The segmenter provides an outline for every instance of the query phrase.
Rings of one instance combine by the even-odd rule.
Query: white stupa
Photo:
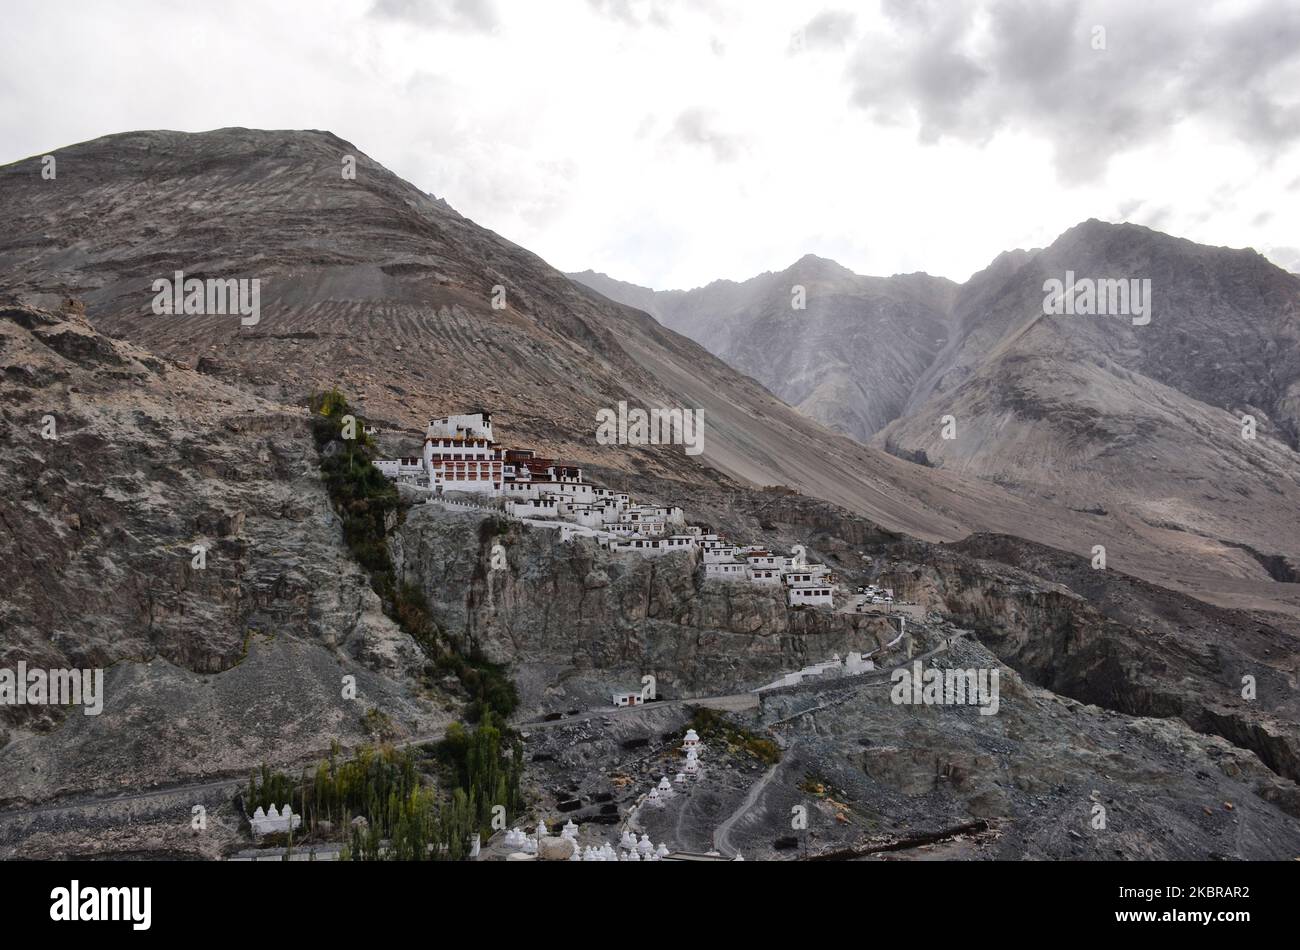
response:
[[[619,846],[621,850],[629,851],[634,850],[637,845],[637,840],[631,832],[625,830],[622,835]]]
[[[693,749],[699,745],[699,737],[695,729],[691,728],[686,732],[682,748],[685,750]]]
[[[570,818],[563,827],[560,835],[565,838],[576,841],[578,833],[578,827]]]
[[[668,856],[670,852],[669,851],[664,843],[660,843],[655,853],[658,860]]]
[[[674,793],[672,787],[672,785],[667,776],[661,778],[657,788],[661,797],[666,798],[672,797]]]
[[[644,858],[653,853],[654,849],[653,844],[649,838],[648,834],[643,833],[637,845],[637,852]]]

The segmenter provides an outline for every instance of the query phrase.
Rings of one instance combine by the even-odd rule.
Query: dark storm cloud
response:
[[[491,0],[376,0],[370,11],[371,17],[400,21],[426,27],[473,31],[490,32],[497,27],[498,22],[495,8]]]
[[[1161,0],[1146,4],[1076,0],[991,0],[980,5],[888,0],[882,6],[894,30],[890,34],[866,36],[848,64],[852,101],[881,123],[919,121],[921,139],[929,143],[947,137],[982,143],[1005,128],[1045,135],[1054,145],[1058,172],[1069,181],[1098,178],[1113,155],[1162,137],[1188,117],[1206,121],[1224,135],[1261,149],[1266,158],[1300,137],[1300,5],[1281,0],[1261,0],[1232,8]]]
[[[986,72],[961,49],[973,23],[972,10],[955,4],[940,6],[885,3],[884,8],[902,32],[903,42],[868,36],[851,61],[852,101],[881,122],[903,122],[912,111],[921,121],[920,135],[924,141],[933,141],[943,134],[985,138],[990,132],[969,121],[973,114],[965,102],[986,79]]]

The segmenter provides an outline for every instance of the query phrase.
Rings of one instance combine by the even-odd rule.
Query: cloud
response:
[[[1292,246],[1271,246],[1263,248],[1262,253],[1275,264],[1293,273],[1300,274],[1300,248]]]
[[[668,4],[662,0],[588,0],[588,5],[598,13],[626,25],[638,28],[647,25],[663,28],[668,28],[672,24],[668,14]]]
[[[418,26],[466,31],[493,32],[499,25],[493,0],[376,0],[369,13],[372,17],[409,23]]]
[[[1168,227],[1168,223],[1173,219],[1174,209],[1166,205],[1154,208],[1136,217],[1135,223],[1137,223],[1154,230],[1163,230]]]
[[[796,53],[814,49],[842,49],[851,41],[856,25],[856,18],[854,14],[846,11],[827,10],[817,14],[792,36],[789,52]]]
[[[1300,139],[1300,6],[1284,2],[1259,2],[1231,8],[1158,0],[1152,4],[1075,0],[991,0],[975,5],[885,1],[886,26],[865,37],[848,64],[851,101],[883,125],[914,122],[924,143],[953,138],[981,145],[1003,130],[1028,132],[1052,142],[1058,175],[1069,183],[1099,180],[1112,157],[1163,138],[1187,120],[1206,123],[1217,132],[1274,155]]]
[[[743,140],[739,137],[720,131],[716,126],[716,116],[706,110],[692,108],[684,111],[677,117],[670,132],[669,137],[693,146],[700,146],[709,149],[718,161],[727,162],[734,161],[739,155],[743,146]]]
[[[1117,207],[1116,217],[1121,221],[1127,221],[1143,206],[1144,201],[1140,199],[1131,198],[1121,202]]]
[[[1297,92],[1295,14],[1281,4],[1244,0],[1124,7],[1091,0],[1023,5],[1003,0],[756,3],[752,0],[652,2],[335,0],[327,17],[309,0],[232,0],[218,7],[139,0],[120,11],[90,0],[12,3],[0,40],[0,163],[112,132],[156,127],[193,131],[231,126],[330,129],[423,190],[445,197],[458,211],[569,270],[591,267],[649,286],[693,286],[782,268],[812,249],[864,274],[927,271],[963,280],[1008,247],[1046,246],[1066,228],[1089,217],[1129,220],[1217,246],[1291,249],[1300,208],[1300,138],[1285,146]],[[179,33],[220,38],[226,57],[219,77],[175,37]],[[43,57],[53,47],[69,62],[96,62],[95,70],[49,72]],[[795,27],[815,37],[804,55],[785,55]],[[1092,50],[1092,28],[1106,26],[1106,50]]]

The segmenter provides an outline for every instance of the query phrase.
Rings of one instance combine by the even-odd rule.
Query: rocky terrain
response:
[[[1297,645],[1300,629],[1290,617],[1225,610],[1116,572],[1093,570],[1088,561],[1011,537],[979,535],[952,546],[919,548],[913,562],[903,548],[895,548],[888,580],[900,592],[973,629],[983,644],[1034,683],[1081,701],[1138,716],[1179,717],[1199,731],[1220,736],[1254,752],[1278,774],[1300,781],[1300,697],[1297,693]],[[1243,695],[1248,676],[1253,694]]]
[[[766,273],[745,282],[719,281],[691,291],[652,291],[590,271],[569,276],[615,300],[649,312],[665,326],[695,340],[731,366],[755,378],[784,401],[835,430],[864,441],[901,414],[919,380],[949,340],[951,306],[958,285],[922,274],[877,278],[860,276],[829,260],[809,254],[782,272]]]
[[[425,744],[461,713],[462,694],[385,615],[348,548],[321,481],[306,405],[311,392],[337,384],[382,433],[387,451],[410,451],[426,417],[481,405],[492,410],[500,439],[576,458],[596,483],[683,506],[691,520],[745,542],[807,546],[846,586],[883,580],[944,619],[915,628],[910,646],[929,661],[1002,670],[1002,712],[893,705],[878,677],[753,695],[747,691],[805,665],[890,642],[893,623],[877,617],[785,607],[778,595],[741,585],[706,584],[690,557],[622,558],[486,512],[415,504],[390,531],[389,552],[401,578],[420,588],[444,637],[506,666],[523,700],[513,725],[526,735],[529,792],[538,816],[581,815],[593,832],[630,823],[685,850],[715,846],[754,858],[867,852],[883,857],[1294,857],[1300,850],[1295,689],[1299,603],[1281,535],[1224,534],[1222,544],[1127,513],[1021,497],[993,483],[910,462],[831,432],[649,316],[578,287],[521,248],[479,228],[329,134],[226,131],[201,135],[135,132],[61,150],[57,187],[31,174],[33,161],[0,168],[0,207],[11,226],[0,240],[0,489],[0,665],[105,666],[104,714],[33,707],[0,708],[0,856],[222,856],[249,842],[231,803],[234,787],[261,761],[289,770],[317,760],[335,738],[349,747],[375,738],[365,718],[373,707],[394,723],[393,742]],[[618,401],[705,407],[707,452],[697,460],[672,447],[597,446],[593,413]],[[153,316],[149,281],[175,271],[264,278],[261,323],[241,330],[237,316]],[[720,707],[727,726],[695,791],[657,812],[634,806],[671,763],[696,706]],[[652,672],[662,700],[637,710],[607,710],[610,690],[632,688]],[[1271,442],[1260,448],[1256,492],[1287,457]],[[760,758],[744,735],[783,747],[776,767]],[[195,804],[210,808],[211,833],[195,834],[188,823]],[[814,814],[805,835],[788,828],[793,804]],[[1107,544],[1109,569],[1091,570],[1091,544]],[[338,176],[340,155],[358,156],[357,180]],[[1105,833],[1089,824],[1096,803],[1110,815]],[[492,544],[506,549],[507,567],[491,569]],[[358,699],[343,699],[342,679],[356,676]],[[506,287],[507,309],[491,308],[495,285]],[[1242,697],[1242,675],[1256,678],[1257,696]]]
[[[403,577],[423,586],[439,625],[499,662],[517,662],[524,656],[533,674],[523,681],[525,706],[540,714],[579,703],[584,708],[608,703],[611,690],[639,687],[642,672],[655,672],[660,695],[678,698],[739,692],[835,654],[876,651],[894,637],[896,628],[883,617],[786,608],[783,590],[705,582],[697,559],[686,553],[647,558],[612,555],[587,538],[560,543],[557,532],[516,523],[485,521],[477,514],[450,512],[437,505],[420,505],[404,522],[396,547]],[[485,570],[493,544],[501,544],[508,558],[506,570]],[[546,685],[540,694],[529,688],[536,681]]]
[[[386,431],[415,435],[430,415],[449,407],[484,406],[511,439],[588,465],[750,486],[786,486],[864,515],[883,527],[930,540],[958,540],[973,531],[1010,533],[1079,553],[1097,543],[1097,518],[1071,502],[1024,496],[988,481],[917,465],[835,433],[786,405],[757,383],[645,314],[576,284],[524,249],[460,216],[448,205],[393,175],[350,143],[327,133],[226,129],[207,133],[129,132],[59,149],[59,178],[44,181],[38,156],[0,168],[0,210],[9,226],[0,238],[0,295],[55,308],[69,295],[84,301],[91,325],[270,401],[302,404],[310,392],[337,384]],[[1104,527],[1112,563],[1136,574],[1233,605],[1264,606],[1300,613],[1300,594],[1281,589],[1253,555],[1230,544],[1215,544],[1206,560],[1206,538],[1169,528],[1144,513],[1116,510]],[[673,446],[602,446],[595,442],[595,414],[622,401],[631,405],[700,408],[706,421],[703,456],[689,457]],[[261,321],[243,328],[237,315],[154,315],[151,283],[179,271],[189,276],[261,280]],[[882,320],[901,327],[936,285],[920,277],[902,279],[880,298]],[[841,281],[835,269],[809,261],[810,314],[823,281]],[[881,358],[920,370],[921,350],[900,344]],[[916,335],[916,346],[935,347],[942,333]],[[1251,546],[1267,557],[1286,550],[1264,542]],[[897,405],[902,389],[894,387],[878,405]],[[344,158],[356,159],[354,179],[342,176]]]
[[[92,330],[79,312],[0,308],[0,424],[7,449],[0,471],[0,534],[3,538],[0,667],[105,668],[105,706],[99,717],[47,706],[0,706],[5,805],[39,801],[71,791],[132,789],[245,771],[261,762],[326,751],[332,739],[361,742],[366,704],[383,706],[411,732],[439,730],[449,719],[450,701],[422,684],[424,655],[386,616],[347,549],[320,482],[306,418],[299,408],[262,399]],[[343,675],[357,677],[358,700],[341,698]],[[204,548],[203,568],[194,568],[195,546]]]
[[[783,747],[779,762],[771,766],[726,738],[704,739],[704,777],[687,783],[662,807],[644,802],[651,787],[680,770],[686,716],[675,707],[568,722],[529,733],[527,746],[547,804],[557,816],[574,816],[592,840],[616,839],[624,826],[689,851],[717,850],[751,859],[827,858],[896,860],[1024,858],[1106,860],[1293,858],[1300,841],[1296,787],[1226,740],[1197,734],[1177,719],[1133,718],[1033,687],[1002,666],[999,714],[985,717],[972,708],[897,705],[890,701],[887,678],[778,692],[764,696],[759,709],[727,716],[753,735],[773,735]],[[954,639],[952,648],[931,662],[942,668],[998,667],[998,661],[979,643]],[[806,828],[795,827],[796,808],[806,810]]]
[[[759,736],[775,736],[786,751],[775,769],[725,745],[706,761],[708,776],[662,809],[643,803],[651,786],[680,769],[680,742],[694,697],[732,693],[836,652],[882,646],[894,629],[862,628],[855,616],[787,612],[758,591],[735,585],[700,585],[685,556],[628,562],[539,530],[427,506],[408,520],[401,536],[406,570],[436,591],[470,590],[466,600],[439,604],[440,622],[498,655],[529,658],[517,666],[531,714],[568,715],[566,721],[525,726],[543,807],[589,826],[593,842],[613,837],[625,826],[690,851],[721,847],[715,834],[731,818],[726,845],[750,858],[787,858],[865,849],[877,857],[1157,859],[1292,856],[1300,829],[1300,792],[1297,788],[1296,628],[1274,619],[1224,610],[1010,537],[976,536],[953,546],[893,540],[846,516],[794,506],[765,509],[768,540],[804,537],[852,580],[874,577],[972,632],[930,662],[943,666],[1001,668],[1004,705],[989,718],[966,709],[895,706],[884,675],[768,693],[754,710],[735,709],[726,716]],[[603,704],[604,692],[634,684],[641,671],[654,671],[666,705],[583,716],[572,713]],[[915,628],[917,652],[945,644],[956,627]],[[743,530],[744,516],[707,497],[704,506],[732,530]],[[507,571],[484,571],[491,542],[510,552]],[[790,829],[790,809],[800,804],[813,816],[806,834]],[[1255,678],[1257,694],[1243,699],[1241,676]],[[1107,810],[1106,828],[1091,825],[1098,803]],[[881,661],[885,667],[906,662],[898,649]]]
[[[1091,533],[1094,543],[1148,548],[1124,569],[1229,605],[1259,605],[1293,597],[1290,586],[1269,594],[1255,581],[1297,582],[1300,559],[1300,456],[1296,418],[1300,384],[1300,282],[1253,251],[1201,246],[1137,226],[1092,221],[1073,228],[1044,250],[1006,252],[960,287],[920,275],[866,279],[828,261],[808,256],[785,271],[737,284],[723,280],[692,291],[654,292],[589,272],[572,276],[613,298],[645,309],[744,371],[817,420],[912,462],[994,484],[1016,498],[1090,517],[1091,525],[1065,520],[1056,539],[1024,524],[1007,532],[1068,549],[1064,536]],[[1149,278],[1154,305],[1149,324],[1134,325],[1128,316],[1043,315],[1044,280],[1075,278]],[[795,284],[808,287],[808,311],[792,311],[789,292]],[[1242,418],[1255,418],[1255,439],[1242,438]],[[1172,562],[1150,549],[1183,549]],[[1242,579],[1265,599],[1252,599],[1234,579]]]
[[[1141,228],[1087,221],[1038,254],[999,262],[958,294],[955,337],[923,377],[904,414],[875,437],[888,450],[1008,487],[1014,492],[1097,513],[1102,526],[1120,509],[1155,530],[1189,533],[1202,547],[1197,560],[1231,573],[1241,551],[1261,563],[1245,568],[1291,584],[1300,578],[1300,537],[1292,528],[1300,519],[1300,455],[1297,449],[1297,401],[1300,397],[1300,283],[1254,252],[1204,247]],[[1083,275],[1150,277],[1153,305],[1149,324],[1135,325],[1125,316],[1043,315],[1043,282],[1068,270]],[[956,418],[956,438],[945,440],[936,421],[949,414]],[[1242,438],[1242,418],[1250,414],[1257,423],[1256,439]]]

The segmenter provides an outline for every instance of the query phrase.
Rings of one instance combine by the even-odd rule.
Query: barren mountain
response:
[[[7,450],[0,471],[0,536],[6,557],[0,560],[0,666],[11,670],[20,659],[39,669],[105,668],[105,712],[92,717],[54,707],[5,705],[0,712],[0,766],[5,802],[40,800],[72,790],[129,788],[196,778],[329,749],[331,740],[364,741],[366,705],[387,708],[404,731],[437,731],[448,721],[446,697],[416,689],[426,660],[416,644],[388,618],[348,549],[320,481],[306,415],[299,407],[267,401],[93,330],[79,313],[0,307],[0,433]],[[343,675],[356,675],[362,703],[342,701],[339,684]]]
[[[1214,407],[1253,413],[1272,422],[1273,436],[1297,447],[1300,430],[1300,281],[1253,250],[1206,246],[1131,224],[1109,224],[1093,219],[1069,229],[1045,250],[1008,252],[960,288],[954,304],[953,340],[924,376],[906,410],[910,413],[935,394],[953,390],[978,366],[987,364],[998,349],[1041,318],[1087,351]],[[1044,280],[1063,279],[1068,271],[1080,282],[1086,279],[1150,279],[1153,304],[1148,324],[1126,316],[1044,315]]]
[[[1295,451],[1300,390],[1300,282],[1256,253],[1201,246],[1135,226],[1088,222],[1072,229],[1042,252],[1001,259],[961,290],[956,307],[957,333],[917,388],[906,413],[877,436],[876,442],[899,455],[1005,486],[1019,494],[1096,512],[1101,519],[1121,509],[1156,529],[1190,533],[1209,559],[1229,549],[1247,550],[1277,581],[1300,581],[1300,455]],[[1044,314],[1044,282],[1070,273],[1081,279],[1150,278],[1152,305],[1150,317]],[[940,418],[954,418],[955,438],[944,438]],[[1255,419],[1254,438],[1243,438],[1243,417]]]
[[[952,517],[909,499],[903,482],[911,467],[832,435],[686,339],[664,329],[649,316],[578,287],[535,256],[462,218],[444,203],[420,192],[330,134],[227,130],[199,135],[159,132],[114,136],[61,150],[58,182],[42,181],[35,159],[0,170],[0,205],[12,227],[0,243],[0,289],[45,304],[76,294],[97,327],[213,373],[279,396],[339,383],[373,418],[415,431],[434,407],[481,405],[496,412],[502,428],[566,456],[628,470],[696,470],[679,448],[657,450],[595,444],[595,412],[625,399],[634,405],[702,407],[706,421],[704,461],[729,476],[761,484],[786,484],[913,527],[927,536],[965,534]],[[261,323],[241,329],[238,316],[155,316],[150,282],[177,272],[200,277],[244,277],[261,279]],[[340,176],[340,162],[346,155],[357,158],[355,181]]]
[[[718,281],[694,290],[656,292],[589,271],[569,276],[615,300],[648,311],[665,326],[695,340],[731,366],[755,378],[784,401],[835,430],[864,441],[900,414],[918,379],[949,339],[949,309],[957,285],[944,279],[918,274],[879,278],[859,276],[832,261],[809,254],[782,272],[763,274],[742,283]]]
[[[949,620],[916,624],[915,647],[945,662],[1004,667],[1006,716],[885,702],[877,680],[824,694],[793,688],[736,714],[745,725],[789,740],[787,765],[758,785],[751,760],[719,750],[717,782],[673,819],[679,843],[705,842],[716,829],[763,857],[777,851],[771,817],[814,778],[849,793],[821,840],[827,846],[986,821],[972,856],[1293,856],[1300,834],[1294,694],[1296,621],[1240,609],[1218,610],[1122,575],[1137,573],[1239,606],[1300,610],[1251,553],[1232,547],[1192,562],[1201,540],[1117,513],[1098,535],[1097,515],[1017,498],[995,485],[910,463],[828,431],[646,314],[579,288],[529,253],[474,225],[329,134],[226,131],[201,135],[137,132],[59,150],[59,179],[44,181],[34,160],[0,168],[0,289],[22,300],[0,310],[0,462],[4,664],[108,666],[103,716],[8,708],[0,744],[0,855],[218,854],[244,840],[227,788],[262,760],[286,769],[319,756],[331,739],[367,739],[366,709],[382,711],[406,740],[437,736],[461,698],[385,614],[351,555],[321,482],[304,404],[310,391],[338,384],[380,425],[394,450],[410,446],[427,416],[480,404],[494,410],[500,438],[577,457],[598,481],[674,504],[732,536],[785,549],[800,542],[851,585],[885,579]],[[610,690],[653,667],[672,700],[608,728],[526,722],[533,787],[545,807],[629,811],[689,700],[752,688],[796,666],[850,650],[885,650],[893,633],[879,618],[787,608],[779,591],[707,585],[682,554],[640,561],[478,513],[418,505],[388,539],[396,571],[425,594],[446,635],[506,663],[522,694],[521,720],[607,701]],[[704,461],[670,447],[596,446],[593,413],[620,400],[705,409]],[[263,279],[260,323],[241,330],[237,315],[154,315],[152,282],[179,270],[193,276]],[[1088,808],[1099,796],[1119,819],[1105,836],[1088,832]],[[1088,569],[1087,546],[1100,536],[1111,548],[1112,573]],[[192,803],[212,800],[210,835],[188,832]],[[977,536],[948,547],[978,526],[1056,546]],[[486,569],[493,538],[510,552],[503,574]],[[1238,701],[1242,672],[1258,678],[1258,699]],[[361,703],[341,698],[340,679],[356,675]],[[338,173],[346,155],[357,157],[355,181]]]
[[[326,132],[274,132],[234,129],[200,134],[145,132],[116,135],[59,150],[58,179],[44,180],[36,157],[0,169],[0,210],[9,226],[0,240],[0,291],[47,306],[77,295],[94,326],[275,400],[301,401],[313,390],[337,384],[392,434],[415,436],[430,413],[478,404],[494,411],[502,431],[544,450],[615,470],[701,477],[700,465],[742,484],[786,486],[866,515],[882,526],[924,538],[956,540],[977,529],[1014,533],[1078,552],[1097,542],[1093,517],[1014,496],[993,485],[913,465],[829,431],[653,318],[577,285],[527,251],[484,229],[393,175],[348,143]],[[679,447],[602,446],[595,443],[595,413],[621,401],[704,410],[704,455],[687,458]],[[188,277],[260,279],[261,320],[243,328],[238,315],[155,315],[152,282],[180,271]],[[1174,574],[1189,554],[1183,538],[1136,521],[1107,526],[1113,564],[1135,571]],[[1265,571],[1245,551],[1228,552],[1229,570],[1213,565],[1178,582],[1239,604],[1276,596]],[[355,179],[341,174],[348,158],[355,158]]]
[[[58,179],[46,181],[35,157],[0,169],[0,209],[9,225],[0,240],[0,292],[56,306],[66,295],[84,299],[87,316],[99,328],[274,399],[296,401],[335,383],[394,435],[415,434],[430,412],[481,404],[524,444],[622,471],[787,486],[871,517],[880,526],[929,539],[957,540],[976,529],[1017,535],[1077,553],[1104,544],[1111,567],[1236,605],[1298,608],[1295,589],[1277,584],[1293,548],[1283,542],[1294,519],[1290,478],[1272,479],[1288,469],[1266,412],[1288,420],[1292,380],[1288,361],[1296,359],[1284,331],[1250,328],[1251,313],[1286,304],[1284,293],[1296,280],[1247,252],[1205,252],[1183,268],[1193,274],[1222,274],[1191,292],[1160,290],[1195,246],[1167,239],[1153,265],[1157,309],[1187,300],[1201,333],[1214,333],[1214,312],[1200,302],[1199,290],[1213,291],[1213,302],[1236,289],[1235,323],[1196,357],[1196,336],[1181,343],[1176,323],[1158,312],[1150,326],[1120,329],[1109,337],[1075,317],[1067,329],[1101,336],[1120,372],[1141,355],[1124,356],[1121,340],[1142,329],[1183,347],[1183,364],[1155,352],[1146,358],[1172,374],[1185,363],[1206,395],[1220,376],[1241,390],[1251,379],[1252,360],[1261,359],[1260,384],[1241,397],[1260,404],[1261,438],[1216,460],[1225,474],[1241,468],[1250,478],[1199,489],[1209,470],[1184,469],[1173,477],[1212,497],[1185,517],[1186,501],[1160,488],[1152,505],[1108,508],[1108,499],[1092,497],[1093,482],[1119,485],[1142,481],[1139,475],[1096,479],[1055,498],[901,460],[832,433],[648,315],[578,286],[540,260],[419,191],[330,133],[226,130],[195,135],[169,132],[126,133],[59,150]],[[1010,314],[1041,305],[1041,274],[1094,269],[1091,257],[1064,250],[1051,265],[1033,255],[1008,254],[967,286],[955,309],[961,331],[933,366],[952,365],[940,375],[933,368],[915,389],[948,392],[977,352],[1013,348],[1021,328]],[[679,446],[602,446],[594,442],[595,412],[621,401],[702,409],[705,419],[704,455],[685,457]],[[237,315],[154,315],[152,282],[181,270],[188,276],[261,279],[261,322],[243,328]],[[1124,400],[1139,416],[1164,411],[1232,442],[1225,413],[1200,406],[1136,405],[1157,392],[1135,376]],[[916,459],[924,449],[932,465],[946,464],[933,442],[939,428],[932,408],[915,416],[906,440],[900,427],[883,442]],[[825,262],[803,261],[810,308],[856,280]],[[970,453],[973,441],[1000,417],[979,412],[980,401],[957,409],[959,439],[947,448]],[[1060,345],[1076,346],[1068,372],[1040,374],[1038,386],[1105,370],[1078,356],[1084,341],[1068,335]],[[1188,431],[1143,424],[1171,444],[1141,452],[1152,465],[1187,445]],[[1209,510],[1219,497],[1239,496],[1230,532]],[[1055,341],[1062,321],[1034,318],[1025,327]],[[994,349],[982,342],[1005,322],[1009,341]],[[1112,451],[1131,437],[1120,432],[1110,452],[1132,466],[1136,453]],[[1232,364],[1216,375],[1215,352],[1228,354]],[[989,468],[999,464],[996,442],[982,456]],[[995,372],[991,384],[1007,386],[1017,376]],[[790,274],[770,277],[764,287],[793,283]],[[1223,254],[1236,269],[1208,267]],[[355,160],[355,179],[345,176],[346,162]]]
[[[1163,584],[1205,592],[1199,573],[1292,583],[1300,579],[1300,457],[1295,450],[1300,389],[1300,281],[1254,252],[1201,246],[1140,227],[1090,221],[1073,228],[1046,250],[1006,252],[960,287],[917,275],[884,279],[860,277],[831,262],[808,256],[783,274],[765,274],[740,284],[720,281],[698,290],[654,292],[587,271],[574,277],[630,305],[641,306],[756,378],[814,418],[917,464],[980,479],[1034,505],[1068,510],[1054,540],[1024,522],[1009,532],[1078,551],[1135,543],[1184,553],[1122,568]],[[1045,280],[1150,279],[1154,301],[1149,324],[1138,316],[1044,315]],[[791,286],[808,286],[808,313],[790,310]],[[1254,440],[1241,437],[1246,415],[1255,419]],[[881,306],[882,293],[897,303],[901,294],[913,307]],[[946,418],[952,417],[954,438],[944,438]],[[1273,591],[1289,601],[1294,587]],[[806,381],[819,380],[822,388],[810,393]],[[852,378],[851,393],[837,382]]]

